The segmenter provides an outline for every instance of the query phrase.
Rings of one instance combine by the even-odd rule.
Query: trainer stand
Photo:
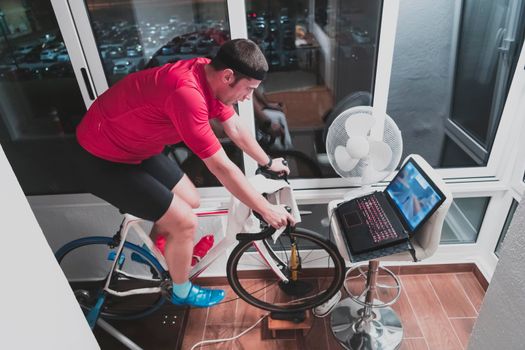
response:
[[[104,320],[101,318],[99,318],[96,323],[98,326],[104,330],[129,349],[132,350],[143,350],[143,349],[123,334]]]

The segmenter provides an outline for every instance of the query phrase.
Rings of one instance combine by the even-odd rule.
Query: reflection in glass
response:
[[[226,1],[218,1],[206,2],[196,0],[192,1],[180,1],[154,0],[145,2],[131,1],[124,1],[112,3],[98,0],[86,0],[93,30],[109,85],[113,84],[127,74],[140,70],[198,56],[213,57],[217,51],[219,46],[230,37]]]
[[[475,198],[455,198],[447,214],[443,228],[441,240],[441,244],[475,243],[477,239],[490,198],[491,197],[479,197]]]
[[[47,194],[79,191],[79,187],[74,176],[70,176],[67,155],[68,148],[76,126],[85,112],[85,108],[58,25],[49,1],[0,1],[0,140],[25,194]]]
[[[230,39],[230,35],[226,1],[170,1],[164,0],[140,1],[124,1],[112,3],[98,0],[86,0],[93,31],[108,83],[111,86],[128,74],[145,69],[195,57],[213,57],[222,43]],[[165,153],[180,164],[183,170],[197,186],[220,186],[219,182],[208,170],[202,161],[181,143],[167,147]],[[233,161],[242,168],[243,164],[242,153],[225,135],[218,124],[211,123],[226,152]]]
[[[500,257],[500,250],[504,241],[509,228],[519,203],[515,200],[513,200],[507,216],[503,227],[497,244],[494,252],[495,252],[496,256]]]
[[[485,166],[491,149],[514,69],[519,53],[515,44],[523,41],[525,19],[522,14],[524,10],[525,2],[518,0],[465,0],[460,7],[455,1],[419,2],[401,0],[399,14],[387,112],[396,122],[403,133],[405,154],[419,153],[435,167]],[[464,151],[458,153],[448,152],[451,148],[448,142],[453,142]],[[454,18],[461,18],[455,23]]]
[[[327,130],[332,121],[345,109],[357,105],[371,105],[379,25],[382,1],[353,0],[349,1],[312,1],[306,0],[291,2],[281,1],[246,1],[246,20],[249,38],[257,43],[267,58],[270,69],[268,77],[254,96],[254,111],[258,140],[267,153],[275,157],[285,157],[290,165],[292,178],[316,178],[337,176],[329,164],[324,146]]]

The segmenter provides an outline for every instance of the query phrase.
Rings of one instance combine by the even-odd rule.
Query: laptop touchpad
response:
[[[347,225],[350,227],[357,225],[360,225],[362,222],[358,213],[354,211],[344,215]]]

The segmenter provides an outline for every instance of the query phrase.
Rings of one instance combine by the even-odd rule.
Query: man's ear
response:
[[[223,70],[222,75],[223,82],[229,85],[233,83],[235,80],[235,78],[234,73],[232,69],[227,68]]]

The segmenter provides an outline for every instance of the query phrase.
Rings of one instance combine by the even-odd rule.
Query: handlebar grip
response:
[[[276,229],[271,226],[266,227],[262,232],[254,234],[255,233],[240,233],[236,235],[236,239],[240,241],[245,240],[255,241],[258,240],[262,240],[266,238],[271,237],[276,231]]]
[[[252,211],[255,217],[262,222],[266,224],[268,224],[264,219],[262,216],[262,215],[255,211]],[[284,206],[285,210],[289,213],[293,212],[292,211],[292,209],[288,206]]]
[[[266,168],[260,167],[258,167],[255,173],[256,175],[259,174],[263,175],[265,178],[277,180],[283,180],[289,183],[288,180],[288,175],[286,172],[280,173],[272,171]],[[283,160],[283,165],[288,165],[287,161]]]

